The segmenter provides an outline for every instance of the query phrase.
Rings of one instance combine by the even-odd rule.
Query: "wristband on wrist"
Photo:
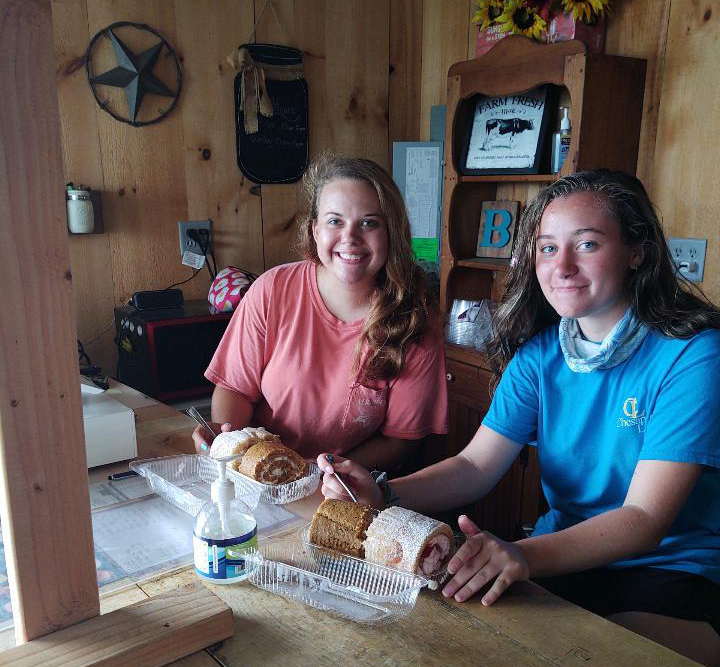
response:
[[[399,502],[399,497],[392,487],[388,480],[387,473],[375,470],[370,473],[371,475],[382,492],[384,505],[387,507],[395,505]]]

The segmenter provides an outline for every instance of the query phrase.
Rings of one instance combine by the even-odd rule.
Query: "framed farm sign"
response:
[[[542,163],[547,161],[545,147],[552,104],[550,86],[544,85],[526,92],[498,97],[477,96],[474,100],[474,111],[468,127],[459,166],[462,173],[468,175],[499,174],[539,174]]]

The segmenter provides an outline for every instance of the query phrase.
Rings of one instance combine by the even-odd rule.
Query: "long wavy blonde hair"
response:
[[[307,210],[300,219],[298,248],[304,257],[316,263],[320,262],[312,230],[318,215],[318,201],[323,188],[330,182],[341,179],[364,181],[375,190],[387,228],[388,242],[386,265],[376,275],[376,287],[365,324],[356,344],[354,370],[360,383],[369,380],[389,380],[398,376],[402,368],[404,356],[409,346],[423,337],[434,319],[440,316],[433,296],[430,291],[423,270],[415,263],[411,243],[410,224],[401,193],[387,172],[372,160],[325,154],[313,162],[304,175],[303,182],[308,203]]]

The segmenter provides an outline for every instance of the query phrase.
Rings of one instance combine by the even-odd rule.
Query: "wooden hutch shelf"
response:
[[[509,259],[503,258],[470,258],[466,259],[461,259],[456,261],[457,266],[495,271],[501,271],[505,272],[509,267]]]
[[[459,176],[459,181],[463,183],[482,182],[539,182],[550,183],[557,179],[557,174],[499,174],[495,175],[463,175]]]
[[[467,364],[472,364],[489,370],[489,365],[485,354],[472,348],[457,345],[450,343],[446,343],[446,358],[461,362]]]
[[[576,40],[543,46],[518,35],[501,39],[489,52],[474,60],[457,63],[449,69],[445,147],[443,231],[440,268],[440,301],[442,310],[449,314],[454,299],[498,301],[502,298],[509,259],[475,258],[482,201],[507,199],[520,202],[522,209],[544,184],[576,171],[604,167],[635,173],[639,141],[646,63],[639,59],[587,53],[584,44]],[[560,174],[498,175],[462,175],[459,165],[468,126],[473,120],[475,101],[481,96],[502,96],[529,91],[545,83],[556,87],[554,98],[569,106],[572,129],[569,151]],[[485,354],[447,343],[446,350],[450,404],[449,431],[444,451],[437,446],[425,457],[427,463],[456,454],[470,441],[488,408],[491,375]],[[535,449],[527,447],[492,493],[468,510],[479,526],[509,540],[520,536],[521,526],[536,520],[542,501]],[[550,132],[556,130],[552,121]]]

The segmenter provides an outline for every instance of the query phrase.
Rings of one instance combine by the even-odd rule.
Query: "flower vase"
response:
[[[604,53],[606,23],[604,18],[600,18],[592,26],[573,18],[572,14],[561,14],[553,17],[548,24],[548,28],[544,40],[549,43],[574,39],[578,39],[586,45],[588,52],[599,53]]]
[[[476,44],[476,57],[479,57],[488,51],[501,39],[513,33],[507,30],[502,30],[500,24],[494,24],[483,30],[478,29]]]

